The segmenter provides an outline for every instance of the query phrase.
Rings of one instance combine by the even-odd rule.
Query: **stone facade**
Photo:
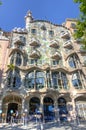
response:
[[[15,114],[18,110],[18,119],[27,112],[27,116],[37,113],[39,110],[43,115],[44,119],[56,119],[60,118],[60,120],[64,120],[64,118],[68,119],[69,118],[73,119],[76,115],[76,112],[81,118],[86,118],[86,50],[84,50],[82,45],[80,44],[80,40],[74,40],[72,35],[75,30],[76,20],[71,19],[67,19],[63,25],[57,25],[52,23],[48,21],[40,20],[34,20],[30,11],[25,17],[26,27],[22,29],[20,28],[14,28],[12,32],[9,40],[10,42],[10,46],[8,55],[6,54],[8,61],[3,78],[3,82],[2,84],[3,88],[1,92],[1,100],[2,108],[5,119],[7,118],[9,114],[13,111]]]

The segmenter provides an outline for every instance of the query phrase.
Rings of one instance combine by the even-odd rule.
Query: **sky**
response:
[[[37,20],[46,20],[50,21],[55,24],[61,24],[68,18],[78,18],[80,13],[79,10],[79,6],[72,1],[74,0],[2,0],[2,5],[0,7],[0,28],[2,28],[2,30],[7,31],[13,31],[11,30],[15,27],[19,27],[24,28],[25,26],[25,20],[24,18],[26,14],[28,11],[29,10],[31,11],[34,19]]]

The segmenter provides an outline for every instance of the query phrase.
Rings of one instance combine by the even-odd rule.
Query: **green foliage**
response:
[[[85,45],[86,48],[86,0],[74,0],[75,3],[79,3],[79,8],[81,13],[78,21],[77,22],[76,28],[77,30],[75,34],[74,35],[75,38],[78,39],[76,38],[81,38],[81,42]]]
[[[7,65],[9,69],[14,70],[15,68],[16,67],[12,64],[8,65]]]
[[[0,5],[2,5],[2,2],[0,0]]]

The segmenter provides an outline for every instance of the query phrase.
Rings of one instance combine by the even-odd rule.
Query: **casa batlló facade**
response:
[[[76,31],[75,28],[76,20],[71,19],[67,19],[63,25],[57,25],[45,20],[34,20],[31,12],[28,12],[25,17],[26,24],[25,28],[15,28],[10,32],[9,43],[9,50],[7,55],[6,53],[7,59],[7,63],[3,74],[1,86],[0,103],[0,108],[2,111],[2,115],[4,118],[6,120],[10,113],[18,111],[18,118],[22,117],[26,111],[28,116],[34,114],[39,111],[42,113],[45,120],[51,119],[58,119],[63,120],[65,117],[68,121],[69,118],[74,119],[77,115],[82,118],[86,119],[86,50],[84,50],[82,45],[80,44],[80,40],[74,40],[73,36],[73,32]]]

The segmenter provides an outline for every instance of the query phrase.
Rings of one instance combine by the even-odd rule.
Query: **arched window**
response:
[[[44,87],[45,80],[44,79],[44,72],[36,71],[36,88],[39,89]]]
[[[16,65],[20,66],[22,61],[21,54],[18,52],[17,51],[16,58]]]
[[[76,68],[79,62],[79,60],[78,56],[74,54],[75,55],[70,56],[68,62],[69,62],[69,66],[73,68]]]
[[[45,80],[44,79],[44,72],[38,71],[34,72],[33,70],[32,72],[28,73],[25,78],[25,84],[26,88],[28,88],[33,89],[36,85],[36,89],[40,89],[44,87]]]
[[[60,88],[67,89],[68,87],[68,81],[65,73],[61,72],[52,72],[52,82],[53,88],[55,88],[60,89],[58,88],[62,89]]]
[[[24,46],[26,42],[26,38],[23,36],[21,36],[19,37],[21,41],[23,44]]]
[[[79,74],[78,72],[77,72],[73,74],[72,79],[72,83],[75,88],[78,89],[82,88],[82,86]]]
[[[34,87],[35,81],[35,75],[33,70],[32,72],[30,72],[26,75],[25,80],[25,87],[31,89],[35,88]]]
[[[19,70],[10,70],[7,74],[7,85],[8,87],[19,88],[21,84],[21,80],[19,72]]]
[[[47,83],[47,87],[50,88],[52,87],[51,84],[50,72],[51,71],[47,70],[46,75]]]
[[[58,105],[60,118],[61,121],[67,120],[67,115],[68,113],[67,109],[66,100],[62,97],[61,96],[58,100]],[[63,115],[64,115],[64,116],[63,117]]]
[[[22,57],[20,53],[19,52],[15,52],[11,57],[10,63],[12,64],[16,64],[16,65],[20,66],[22,62]]]

